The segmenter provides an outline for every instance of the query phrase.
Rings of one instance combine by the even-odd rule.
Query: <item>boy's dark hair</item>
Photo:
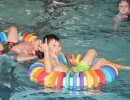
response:
[[[48,34],[50,35],[46,35],[43,39],[43,42],[45,42],[45,38],[47,38],[47,43],[51,42],[50,41],[50,40],[54,40],[53,39],[59,42],[60,42],[59,36],[58,38],[57,36],[53,34]]]
[[[128,2],[126,3],[130,4],[129,0],[119,0],[117,4],[118,7],[120,2],[121,3],[123,1]]]
[[[46,35],[43,39],[43,44],[45,42],[45,38],[47,38],[47,43],[48,43],[52,40],[54,39],[55,40],[59,42],[60,42],[60,40],[57,36],[53,34],[48,34],[50,35]],[[37,51],[35,51],[37,57],[41,59],[44,58],[44,53],[39,50]]]

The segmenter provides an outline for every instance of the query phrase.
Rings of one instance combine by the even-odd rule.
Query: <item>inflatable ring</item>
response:
[[[4,39],[2,34],[0,34],[0,42],[4,42]]]
[[[29,34],[25,37],[24,41],[27,42],[28,40],[32,35],[33,34]]]
[[[0,42],[5,42],[5,38],[3,34],[3,32],[1,32],[0,35],[1,41]]]
[[[71,73],[69,72],[67,72],[65,82],[64,86],[65,84],[65,89],[69,89],[70,85],[70,79]]]
[[[92,87],[92,83],[91,76],[89,71],[84,72],[85,74],[86,80],[86,84],[87,88],[91,88]]]
[[[71,54],[72,62],[73,65],[76,65],[75,58],[74,54]]]
[[[37,38],[36,36],[32,36],[28,39],[28,43],[29,42]]]
[[[44,80],[47,75],[48,74],[44,71],[40,73],[38,77],[37,76],[38,82],[39,84],[44,86]]]
[[[118,71],[114,64],[105,64],[107,65],[113,68],[115,68],[113,69],[117,72],[116,73],[118,77]]]
[[[28,70],[27,72],[27,76],[30,76],[30,74],[32,71],[33,70],[37,67],[39,66],[43,67],[44,65],[41,63],[37,62],[37,63],[32,64]]]
[[[106,84],[106,79],[104,74],[101,70],[97,69],[95,71],[99,77],[99,84],[103,85]]]
[[[77,65],[80,61],[82,57],[82,54],[78,54],[76,58],[76,63]]]
[[[21,32],[19,32],[18,35],[18,42],[30,42],[37,38],[35,35]],[[8,36],[8,32],[0,32],[0,42],[7,42],[5,41],[9,42],[7,40]],[[3,55],[3,52],[1,52],[0,55]],[[13,58],[12,60],[14,60]]]
[[[66,65],[67,67],[68,65],[68,63],[66,57],[64,55],[60,55],[58,58],[60,62]]]
[[[34,69],[30,74],[30,80],[34,81],[34,78],[33,77],[36,72],[40,69],[42,69],[42,67],[38,67]]]
[[[107,69],[103,68],[100,68],[101,72],[102,70],[103,72],[104,73],[106,78],[106,82],[109,82],[107,83],[112,82],[112,77],[110,73]]]
[[[18,33],[18,38],[20,42],[30,41],[28,42],[30,42],[37,38],[38,37],[32,34],[25,33],[21,32]],[[7,41],[8,33],[9,32],[0,32],[0,42],[6,42]]]
[[[7,39],[7,37],[5,33],[4,32],[0,32],[0,34],[1,34],[3,38],[3,42],[5,42]]]
[[[57,88],[62,88],[63,86],[63,79],[66,75],[66,73],[65,72],[61,72],[58,77],[57,86]]]
[[[51,78],[55,72],[52,72],[52,73],[46,76],[45,79],[44,85],[47,87],[48,87],[52,86],[50,84]]]
[[[98,76],[96,72],[94,71],[96,70],[91,70],[89,71],[91,76],[92,76],[93,80],[93,87],[96,87],[94,88],[98,87]]]
[[[116,77],[115,71],[111,68],[112,67],[107,66],[105,66],[101,67],[107,70],[111,73],[112,79],[113,81]]]
[[[49,74],[46,73],[44,69],[44,61],[42,60],[38,60],[38,61],[31,65],[27,72],[27,76],[31,79],[30,80],[35,82],[43,86],[53,88],[61,88],[70,89],[77,90],[75,89],[80,88],[81,90],[85,88],[96,88],[101,85],[104,85],[111,82],[115,80],[118,75],[118,71],[116,67],[113,64],[109,63],[100,67],[100,69],[84,71],[85,72],[80,71],[79,73],[75,72],[71,72],[69,71],[65,73],[66,72],[62,72],[56,71]],[[62,63],[65,64],[70,65],[74,64],[78,64],[77,62],[73,62],[76,61],[77,59],[81,59],[81,55],[77,56],[76,60],[74,60],[74,54],[69,54],[71,55],[66,54],[65,55],[59,56],[58,60]],[[72,58],[73,58],[73,60],[69,60]]]
[[[19,32],[18,37],[20,42],[21,39],[21,35],[22,37],[23,32]]]
[[[33,78],[34,82],[38,82],[38,77],[40,73],[44,71],[44,68],[41,67],[41,68],[37,70],[37,71],[33,76]]]
[[[69,67],[70,65],[71,67],[71,62],[70,58],[68,54],[65,54],[66,59]]]
[[[56,80],[58,77],[60,73],[61,72],[56,71],[54,75],[53,75],[51,80],[50,83],[52,88],[56,88]]]
[[[27,35],[29,35],[27,33],[23,33],[21,40],[23,43],[24,41],[24,40],[26,36]]]
[[[80,89],[83,89],[84,87],[84,77],[83,72],[81,72],[79,73],[80,81]]]

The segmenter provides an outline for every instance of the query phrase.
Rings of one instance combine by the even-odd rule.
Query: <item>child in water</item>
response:
[[[47,74],[48,72],[48,74],[54,71],[57,71],[66,72],[70,70],[71,71],[79,72],[80,71],[85,71],[90,69],[94,70],[95,69],[99,69],[102,65],[109,64],[107,63],[115,65],[118,69],[121,69],[130,70],[130,67],[126,66],[124,66],[110,62],[110,61],[100,58],[97,57],[98,55],[97,51],[94,49],[92,49],[88,50],[84,56],[81,60],[76,66],[71,68],[72,69],[68,69],[67,66],[59,62],[58,57],[58,56],[64,54],[60,51],[62,50],[61,42],[59,38],[55,35],[51,34],[53,35],[46,35],[43,40],[44,41],[46,42],[42,43],[41,42],[40,49],[43,53],[44,51],[44,67]]]
[[[122,21],[126,21],[130,20],[130,13],[129,4],[129,0],[119,0],[118,5],[118,13],[113,19],[115,23],[114,26],[115,29],[117,29],[119,25],[120,25]]]
[[[7,54],[12,56],[14,60],[21,61],[26,61],[34,59],[38,57],[36,53],[36,51],[39,51],[43,53],[44,51],[44,58],[42,55],[42,57],[44,60],[44,65],[45,70],[48,74],[54,71],[58,71],[65,72],[69,71],[69,70],[77,72],[82,71],[88,70],[91,69],[98,69],[103,65],[110,63],[115,65],[118,69],[123,69],[130,70],[130,67],[126,66],[119,65],[111,62],[107,60],[96,57],[98,56],[97,50],[93,49],[88,50],[88,51],[81,60],[76,67],[73,67],[70,69],[65,65],[59,62],[61,61],[58,60],[58,56],[64,54],[60,51],[62,50],[61,42],[59,38],[55,35],[51,34],[52,35],[46,35],[43,39],[43,44],[41,40],[37,39],[36,39],[31,42],[23,42],[18,44],[18,35],[17,28],[13,26],[3,31],[6,32],[7,32],[8,36],[7,41],[3,46],[1,42],[0,45],[0,51],[3,52],[7,53]],[[4,47],[7,46],[8,48]]]
[[[12,26],[3,31],[4,32],[8,35],[7,40],[8,41],[4,43],[0,43],[0,54],[5,53],[9,55],[10,55],[13,60],[22,61],[27,61],[37,58],[36,51],[40,50],[39,49],[40,43],[41,40],[37,39],[35,39],[31,42],[26,42],[18,43],[18,35],[17,28],[14,26]]]

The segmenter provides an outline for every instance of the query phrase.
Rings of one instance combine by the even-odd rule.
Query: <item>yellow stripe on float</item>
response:
[[[85,71],[84,74],[86,78],[86,86],[87,88],[91,88],[92,87],[92,83],[91,76],[89,72],[90,71]]]
[[[82,54],[78,54],[76,58],[76,65],[79,63],[82,57]]]

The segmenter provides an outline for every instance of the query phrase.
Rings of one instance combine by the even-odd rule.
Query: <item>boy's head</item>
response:
[[[119,0],[118,5],[118,10],[120,14],[125,14],[129,12],[129,0]]]
[[[58,42],[60,42],[60,40],[57,36],[53,34],[48,34],[50,35],[46,35],[43,39],[43,44],[45,42],[45,38],[47,38],[47,44],[51,43],[49,42],[53,40],[54,40]]]
[[[32,43],[32,48],[36,51],[38,51],[40,46],[40,42],[41,40],[37,38],[33,40]]]
[[[53,34],[49,34],[51,35],[47,35],[43,38],[43,42],[44,42],[46,38],[47,40],[48,47],[49,51],[49,54],[52,58],[57,59],[58,57],[61,53],[62,48],[60,39],[55,35]]]

